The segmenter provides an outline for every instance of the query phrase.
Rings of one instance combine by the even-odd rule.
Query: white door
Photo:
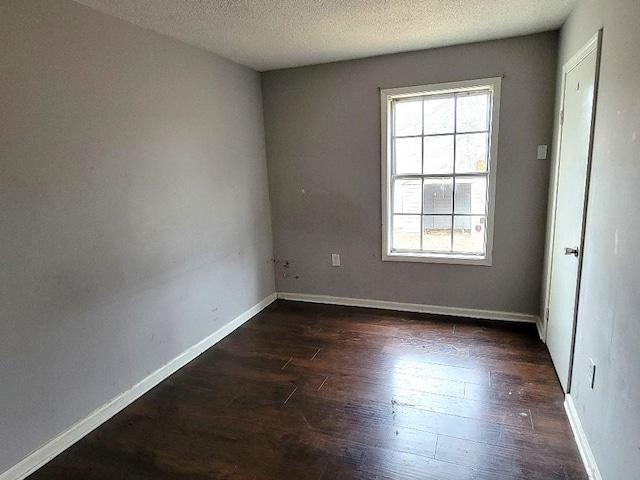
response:
[[[583,238],[583,225],[585,214],[591,147],[592,128],[599,43],[596,38],[566,64],[563,70],[563,101],[561,117],[559,156],[557,162],[557,183],[554,226],[551,247],[552,258],[548,309],[547,345],[564,391],[568,392],[570,381],[576,320]]]

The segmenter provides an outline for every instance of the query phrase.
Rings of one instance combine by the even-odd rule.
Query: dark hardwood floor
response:
[[[587,479],[563,407],[563,395],[547,352],[531,325],[483,322],[415,314],[278,301],[31,476],[30,479],[294,479],[351,479],[526,480]]]

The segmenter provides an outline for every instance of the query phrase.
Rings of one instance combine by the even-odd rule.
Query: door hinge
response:
[[[545,321],[547,321],[548,323],[549,317],[549,309],[547,306],[545,309]]]
[[[563,125],[564,121],[564,110],[561,110],[560,115],[560,125]]]

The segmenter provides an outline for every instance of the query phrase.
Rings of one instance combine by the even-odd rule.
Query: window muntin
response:
[[[383,260],[428,261],[490,265],[491,258],[497,134],[497,122],[500,86],[500,78],[468,82],[398,89],[382,90],[383,152],[383,247]]]

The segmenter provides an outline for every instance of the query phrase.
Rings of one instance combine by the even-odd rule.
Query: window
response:
[[[382,122],[383,260],[491,265],[491,258],[499,103],[501,78],[414,87],[381,90]]]

